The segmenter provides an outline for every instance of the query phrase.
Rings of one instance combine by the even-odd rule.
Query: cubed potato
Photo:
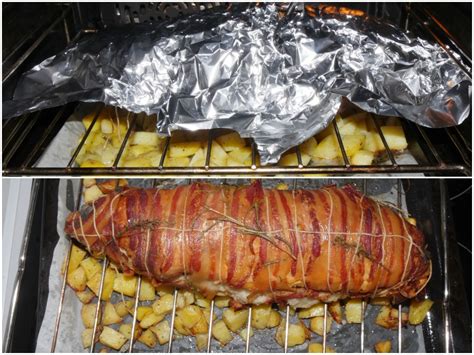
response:
[[[318,316],[324,316],[324,304],[320,303],[318,303],[308,308],[300,310],[298,313],[298,317],[301,319],[312,318]]]
[[[194,167],[201,167],[205,166],[205,162],[206,158],[205,150],[203,148],[199,148],[193,156],[190,161],[189,166]]]
[[[138,131],[131,134],[129,139],[131,145],[137,145],[154,146],[158,146],[160,142],[160,137],[154,132],[150,132]]]
[[[95,315],[97,304],[98,303],[88,303],[90,304],[85,304],[82,306],[81,313],[81,318],[83,322],[85,328],[92,328],[94,327]]]
[[[250,158],[250,162],[251,161],[252,151],[252,148],[248,146],[240,148],[239,148],[232,151],[227,155],[232,159],[245,165],[249,165],[252,163],[248,164],[246,164]]]
[[[308,339],[310,338],[310,333],[303,323],[301,322],[295,324],[288,324],[288,347],[291,347],[302,344]],[[280,346],[284,347],[285,339],[286,322],[281,322],[280,326],[277,328],[276,335],[276,341]]]
[[[246,144],[245,140],[241,138],[239,134],[237,132],[234,132],[226,134],[220,136],[216,138],[216,140],[222,147],[226,152],[228,152],[244,147]]]
[[[85,189],[84,194],[84,202],[90,202],[94,201],[103,195],[102,191],[95,185]]]
[[[156,324],[164,319],[165,315],[166,314],[157,314],[153,312],[151,312],[143,317],[143,318],[140,322],[140,326],[142,329],[146,329]]]
[[[206,313],[207,309],[205,309],[201,312],[201,316],[198,321],[198,322],[193,325],[190,329],[191,334],[195,335],[198,334],[207,334],[208,332],[210,314]]]
[[[119,302],[114,305],[117,313],[120,317],[125,317],[127,314],[132,313],[133,313],[134,303],[133,301],[129,300],[125,301],[123,301]]]
[[[183,308],[190,305],[194,303],[194,294],[191,292],[183,290],[182,290],[178,292],[178,295],[176,304],[176,308],[179,309]]]
[[[230,301],[230,297],[224,296],[216,296],[214,300],[215,304],[216,307],[221,308],[229,307]]]
[[[84,329],[81,336],[82,342],[83,347],[86,348],[90,348],[90,347],[92,344],[92,339],[93,329],[89,328],[85,329]]]
[[[205,319],[208,321],[210,320],[210,309],[202,309]],[[211,320],[216,320],[217,318],[217,316],[215,312],[213,312],[213,319]]]
[[[206,308],[206,309],[210,308],[211,302],[212,301],[199,294],[195,294],[195,304],[202,308]]]
[[[79,267],[67,275],[67,281],[68,285],[76,291],[84,291],[86,288],[87,279],[86,274],[83,268]]]
[[[96,179],[92,178],[84,178],[83,180],[82,178],[84,188],[87,188],[93,186],[91,185],[96,185]]]
[[[342,156],[337,139],[335,135],[328,135],[320,142],[314,152],[313,157],[321,159],[327,159],[331,160],[336,158]]]
[[[248,165],[248,166],[252,164],[245,164],[238,161],[228,156],[226,163],[226,166],[232,167],[236,167]]]
[[[193,156],[200,148],[201,150],[201,143],[199,142],[194,142],[190,141],[192,142],[186,142],[174,143],[170,144],[169,151],[169,157],[173,158],[177,158],[188,157]]]
[[[266,304],[262,304],[260,305],[255,306],[252,308],[251,323],[252,327],[258,329],[264,329],[267,327],[271,311],[271,306]]]
[[[73,244],[71,249],[69,265],[68,266],[68,274],[72,272],[78,268],[81,262],[85,257],[88,253],[83,249],[74,244]]]
[[[196,336],[195,334],[196,344],[196,345],[199,351],[202,351],[207,348],[208,336],[205,334],[197,334]]]
[[[102,269],[102,267],[99,262],[95,258],[91,257],[88,257],[81,262],[81,267],[85,270],[86,276],[88,280],[92,279],[96,274],[100,274]]]
[[[248,309],[244,309],[235,311],[229,308],[228,308],[223,311],[222,319],[230,330],[234,332],[236,332],[247,324],[248,316]]]
[[[160,150],[155,150],[157,149],[150,151],[141,155],[140,157],[149,160],[152,167],[158,167],[160,163],[162,154],[162,151]]]
[[[215,322],[212,328],[212,334],[216,340],[218,340],[222,346],[224,346],[230,342],[233,338],[232,334],[231,333],[224,322],[224,321],[220,320],[216,322]]]
[[[365,139],[365,135],[359,134],[355,134],[351,135],[343,135],[342,138],[343,143],[346,153],[348,157],[351,157],[361,149],[364,143]],[[341,155],[342,157],[342,152]]]
[[[195,305],[189,305],[185,307],[177,310],[177,316],[179,313],[179,316],[182,320],[182,325],[188,329],[191,329],[203,316],[203,314],[201,310],[202,309]]]
[[[118,152],[118,149],[115,148],[111,146],[107,146],[109,147],[104,148],[100,154],[101,158],[101,161],[105,164],[103,165],[111,166],[114,162]]]
[[[241,329],[239,333],[240,337],[245,341],[247,341],[247,327],[246,327],[242,329]],[[253,330],[254,329],[250,328],[249,336],[252,337],[254,334]]]
[[[375,297],[370,300],[370,304],[372,305],[389,306],[391,303],[389,298],[387,297]]]
[[[329,313],[330,313],[332,318],[339,324],[343,323],[342,322],[342,311],[341,306],[339,301],[338,301],[331,303],[328,308]]]
[[[117,313],[115,308],[114,305],[109,302],[105,302],[104,310],[102,320],[102,324],[105,325],[109,325],[117,323],[121,323],[122,319]]]
[[[142,278],[141,284],[139,298],[140,301],[150,301],[155,300],[156,295],[154,286],[152,284],[149,280],[143,279]]]
[[[388,145],[391,150],[403,150],[407,148],[408,144],[402,126],[382,126],[381,129],[386,141]]]
[[[281,322],[281,316],[279,312],[273,309],[270,312],[266,328],[273,328],[278,326]]]
[[[124,335],[127,339],[128,341],[131,337],[132,329],[132,324],[128,323],[126,324],[121,324],[119,328],[119,332]],[[134,340],[138,338],[140,336],[141,332],[141,328],[137,325],[136,324],[135,329]]]
[[[311,343],[310,345],[309,343],[308,352],[311,353],[322,353],[323,351],[323,344],[319,343]],[[327,345],[326,346],[326,353],[335,353],[336,351],[331,347]]]
[[[95,296],[93,292],[90,289],[86,288],[85,290],[76,292],[76,295],[81,302],[85,304],[90,303]]]
[[[181,157],[177,158],[167,157],[166,158],[163,165],[165,167],[185,167],[189,166],[190,162],[190,158],[188,157]]]
[[[345,306],[345,311],[346,319],[348,323],[361,323],[362,317],[362,301],[358,299],[354,299],[348,301]]]
[[[160,285],[156,287],[155,286],[156,293],[161,297],[165,295],[173,295],[174,292],[174,288],[172,286],[164,285]]]
[[[391,351],[391,342],[392,341],[389,340],[385,341],[377,342],[375,345],[375,351],[378,353],[390,353]]]
[[[171,330],[169,322],[165,319],[166,320],[163,320],[157,324],[149,328],[155,335],[160,345],[163,345],[169,342],[170,332]]]
[[[376,318],[375,323],[378,325],[388,329],[394,329],[398,327],[398,309],[387,306],[382,306]],[[401,316],[402,320],[402,325],[408,321],[408,315],[403,311]]]
[[[312,137],[310,138],[300,145],[300,152],[303,154],[305,154],[311,157],[313,156],[318,144],[316,138]]]
[[[366,121],[366,117],[367,115],[364,111],[343,119],[338,126],[340,134],[343,135],[364,134],[368,131]]]
[[[95,112],[87,115],[82,118],[82,122],[86,130],[87,130],[90,126],[91,125],[96,113]],[[98,117],[91,131],[94,132],[100,131],[101,127],[100,123],[101,119],[101,117]]]
[[[432,301],[428,299],[424,299],[426,300],[419,301],[415,300],[411,300],[409,310],[409,323],[412,325],[417,325],[422,323],[433,304],[433,301]]]
[[[183,322],[183,318],[177,313],[175,318],[174,327],[175,331],[180,334],[185,336],[190,335],[192,335],[191,330],[184,326]]]
[[[295,153],[289,153],[282,156],[278,163],[281,166],[298,166],[298,161],[297,154]],[[303,165],[303,166],[307,166],[312,158],[308,155],[303,153],[301,153],[301,161]]]
[[[371,131],[366,134],[366,136],[363,147],[362,149],[367,151],[374,152],[384,151],[385,149],[381,138],[379,134],[376,132]]]
[[[85,158],[80,164],[80,167],[83,168],[102,168],[107,167],[101,160],[100,162],[100,158],[96,160],[94,159],[89,159]]]
[[[137,309],[137,319],[138,321],[142,321],[146,316],[152,313],[153,313],[153,308],[148,306],[138,306]],[[132,307],[129,312],[132,316],[135,308]]]
[[[172,294],[164,294],[164,295],[154,302],[152,306],[153,310],[156,314],[167,314],[171,312],[173,308],[173,304],[174,298]]]
[[[323,336],[324,332],[324,317],[315,317],[311,319],[310,324],[310,329],[317,334],[321,336]],[[326,325],[326,334],[330,333],[332,323],[332,319],[329,315],[327,318]]]
[[[115,273],[116,272],[109,268],[106,271],[104,281],[102,293],[101,300],[108,301],[112,295],[114,282],[115,278]],[[102,273],[97,273],[87,282],[87,286],[93,291],[96,296],[98,296],[101,279]]]
[[[103,134],[112,134],[114,129],[114,127],[112,121],[109,119],[104,118],[104,119],[101,120],[100,125],[101,130]]]
[[[374,159],[374,153],[370,151],[364,150],[363,149],[358,151],[351,157],[351,164],[354,165],[371,165]]]
[[[219,143],[215,140],[212,140],[212,145],[210,159],[210,165],[213,166],[225,166],[227,162],[227,157],[228,157],[226,152]]]
[[[113,290],[119,293],[130,297],[134,297],[136,292],[138,280],[136,276],[129,276],[122,273],[117,273],[116,277],[115,278],[113,286]]]
[[[138,341],[144,344],[150,348],[154,348],[156,346],[157,342],[157,340],[155,334],[149,329],[148,329],[143,332],[142,333],[138,339]]]

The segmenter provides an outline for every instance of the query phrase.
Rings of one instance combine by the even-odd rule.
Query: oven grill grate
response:
[[[102,264],[102,271],[101,278],[97,300],[92,337],[92,344],[89,349],[91,353],[95,352],[95,348],[96,332],[100,321],[99,313],[101,305],[101,299],[106,270],[109,263],[107,259]],[[51,352],[55,352],[60,325],[61,315],[64,301],[66,286],[66,273],[64,273],[61,292],[52,342]],[[176,308],[178,293],[176,288],[173,295],[173,306],[171,316],[169,341],[168,342],[167,351],[172,353],[174,326],[174,322],[176,314]],[[363,353],[365,349],[365,340],[367,336],[365,332],[365,324],[364,319],[367,306],[367,301],[363,299],[361,312],[360,337],[360,347],[359,351]],[[135,295],[132,328],[131,334],[134,334],[137,323],[137,312],[141,287],[141,277],[139,275]],[[398,304],[397,349],[398,353],[402,353],[402,304]],[[207,353],[211,352],[212,332],[214,308],[214,301],[212,299],[210,309],[209,326],[207,336]],[[252,307],[250,305],[246,329],[246,334],[245,353],[251,352],[250,334],[251,326]],[[322,338],[323,352],[327,351],[327,336],[326,332],[327,326],[328,308],[327,304],[324,304],[323,333]],[[450,322],[448,317],[444,317],[445,351],[450,353]],[[288,349],[288,328],[290,317],[290,306],[287,304],[285,315],[286,323],[284,345],[284,352],[287,353]],[[402,198],[402,184],[400,179],[397,179],[396,185],[397,195],[397,208],[400,209]],[[72,244],[72,240],[70,242],[64,270],[68,269]],[[134,348],[134,340],[132,336],[129,341],[128,350],[131,354]],[[363,180],[363,191],[366,196],[367,193],[367,180]],[[298,179],[293,179],[293,189],[296,189]],[[443,302],[443,314],[447,314],[447,306]],[[78,209],[81,199],[79,194],[77,208]],[[445,278],[447,281],[447,270],[445,270]],[[82,188],[79,189],[81,195]]]

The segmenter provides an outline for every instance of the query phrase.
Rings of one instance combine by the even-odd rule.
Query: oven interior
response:
[[[427,296],[435,302],[421,328],[424,350],[428,352],[471,352],[471,334],[469,305],[462,276],[466,266],[461,264],[457,243],[457,233],[465,226],[470,215],[466,214],[463,219],[453,214],[453,204],[446,181],[440,180],[413,179],[409,180],[342,180],[332,179],[316,180],[274,179],[264,181],[265,186],[274,186],[283,181],[289,188],[310,186],[314,188],[329,184],[343,185],[351,182],[369,195],[378,194],[383,191],[388,181],[404,191],[407,209],[412,216],[416,217],[419,228],[424,232],[433,263],[433,276],[427,288]],[[60,238],[57,231],[58,195],[61,183],[66,184],[66,181],[44,179],[35,181],[36,200],[30,212],[33,216],[29,230],[23,276],[19,279],[19,295],[18,300],[11,312],[12,320],[11,326],[8,330],[4,350],[9,351],[35,351],[38,345],[36,341],[45,341],[43,348],[49,349],[53,341],[51,338],[39,340],[40,329],[45,321],[46,302],[49,294],[48,283],[54,249]],[[343,324],[340,331],[332,332],[325,337],[320,337],[332,347],[341,346],[340,334],[351,334],[357,342],[352,349],[343,349],[351,352],[372,351],[374,341],[381,329],[371,329],[370,316],[361,324]],[[393,340],[392,351],[414,351],[410,344],[413,336],[413,329],[403,327],[398,330],[388,331]],[[130,185],[149,186],[158,184],[163,188],[169,188],[181,183],[189,183],[189,180],[161,180],[157,182],[131,179]],[[57,350],[62,348],[64,337],[60,335],[69,320],[64,318],[55,328],[58,333],[56,347],[51,348]],[[190,340],[186,337],[173,341],[171,351],[186,351]],[[249,343],[240,342],[236,351],[259,351],[261,346],[250,339]],[[213,180],[212,183],[246,184],[250,181],[239,179],[228,179],[219,181]],[[212,351],[223,351],[215,339],[210,342]],[[131,350],[138,351],[148,350],[135,341]],[[264,351],[283,351],[275,342],[274,346]],[[163,351],[170,350],[166,344],[153,351]],[[73,293],[68,294],[67,290],[61,297],[74,297]],[[289,347],[288,352],[303,350]],[[96,346],[94,350],[98,351],[100,347]],[[76,335],[80,337],[79,329]]]
[[[384,155],[388,164],[368,166],[353,166],[346,157],[344,143],[337,139],[344,159],[341,164],[328,166],[303,166],[300,153],[297,148],[298,166],[256,166],[255,161],[256,150],[253,144],[253,157],[251,166],[241,168],[208,166],[209,156],[203,168],[176,167],[172,168],[160,164],[152,168],[126,168],[114,166],[105,168],[79,168],[72,160],[60,167],[50,168],[37,166],[38,160],[73,112],[79,108],[77,102],[62,106],[31,113],[3,121],[3,175],[144,175],[173,175],[228,176],[243,175],[272,176],[284,174],[401,174],[416,173],[428,175],[471,175],[471,121],[470,117],[460,126],[442,129],[428,129],[406,121],[403,126],[407,139],[409,152],[416,160],[416,164],[399,164],[386,144]],[[156,21],[186,15],[200,11],[213,11],[217,8],[227,8],[233,11],[240,11],[251,4],[209,3],[104,3],[46,4],[21,4],[7,3],[3,5],[4,22],[3,100],[11,98],[18,76],[39,62],[61,50],[71,41],[90,34],[108,26],[133,22]],[[453,4],[448,10],[457,14],[451,18],[442,17],[446,7],[430,4],[402,3],[349,3],[344,5],[352,9],[362,10],[368,15],[396,25],[416,35],[439,44],[453,57],[461,68],[470,75],[471,69],[471,33],[465,30],[471,24],[471,4]],[[216,133],[211,130],[209,134],[209,142]],[[293,5],[280,5],[289,11]],[[77,149],[82,147],[88,132]],[[330,3],[322,9],[332,9]],[[382,141],[386,140],[379,129]],[[13,31],[17,26],[22,30]]]

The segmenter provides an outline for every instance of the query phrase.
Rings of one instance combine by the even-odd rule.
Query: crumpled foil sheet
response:
[[[240,11],[203,13],[158,24],[132,24],[101,31],[72,44],[56,56],[47,59],[22,76],[12,99],[3,103],[3,116],[10,117],[29,111],[61,105],[73,101],[100,101],[138,113],[159,114],[158,131],[164,134],[180,129],[194,130],[216,128],[229,128],[255,140],[262,164],[275,163],[281,154],[327,127],[337,112],[343,96],[365,110],[376,114],[401,116],[426,127],[445,127],[459,124],[470,115],[471,80],[440,46],[410,36],[395,27],[364,18],[329,15],[310,17],[300,10],[281,18],[275,5],[253,7]]]

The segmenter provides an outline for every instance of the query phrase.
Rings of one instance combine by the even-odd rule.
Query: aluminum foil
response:
[[[180,129],[194,130],[216,128],[229,128],[255,140],[263,164],[275,163],[282,153],[324,129],[334,117],[344,96],[363,109],[377,114],[401,116],[426,127],[444,127],[460,124],[470,114],[471,80],[439,46],[408,35],[395,27],[360,17],[325,15],[310,17],[300,10],[281,18],[275,4],[235,11],[204,13],[157,24],[132,24],[105,30],[72,44],[56,56],[47,59],[22,76],[11,100],[3,102],[3,116],[10,117],[29,111],[61,105],[73,101],[100,101],[138,113],[159,114],[158,131],[164,134]]]

